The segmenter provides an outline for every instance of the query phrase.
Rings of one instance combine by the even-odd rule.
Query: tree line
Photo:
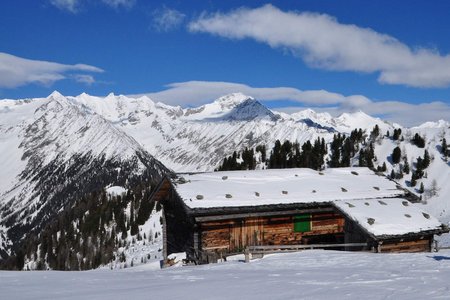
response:
[[[267,150],[265,145],[259,145],[254,149],[245,148],[242,152],[236,152],[225,158],[215,171],[240,170],[254,170],[259,164],[260,168],[276,169],[281,168],[308,168],[320,170],[326,167],[334,168],[355,166],[366,167],[379,172],[387,172],[386,162],[376,166],[377,158],[375,154],[375,146],[383,136],[378,125],[375,125],[369,134],[360,128],[352,131],[347,135],[339,133],[334,134],[332,141],[327,145],[323,139],[318,138],[313,142],[307,141],[300,146],[298,142],[286,140],[283,142],[276,140],[267,158],[266,154]],[[429,152],[425,148],[423,157],[418,157],[415,163],[411,167],[405,154],[398,146],[393,149],[390,159],[393,165],[399,165],[398,172],[393,168],[389,176],[394,179],[401,179],[406,174],[411,174],[410,186],[416,186],[418,180],[424,176],[424,171],[429,165],[431,160]],[[390,138],[394,141],[405,141],[401,128],[395,128],[392,137],[387,130],[385,137]],[[421,149],[425,147],[425,138],[417,133],[409,141]],[[441,144],[441,152],[446,160],[449,152],[445,137]]]
[[[124,262],[126,258],[123,252],[119,255],[117,249],[126,245],[130,234],[136,240],[151,240],[153,237],[139,231],[139,225],[143,225],[149,218],[151,213],[155,207],[155,203],[150,201],[151,185],[141,184],[121,195],[109,195],[105,189],[91,193],[80,199],[71,207],[64,210],[38,234],[29,236],[16,253],[0,263],[0,268],[22,270],[26,261],[34,261],[36,269],[41,270],[51,269],[56,270],[85,270],[97,268],[115,261]]]

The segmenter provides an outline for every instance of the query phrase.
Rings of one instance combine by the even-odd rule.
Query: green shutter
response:
[[[294,232],[306,232],[311,231],[311,214],[304,214],[302,215],[294,216]]]

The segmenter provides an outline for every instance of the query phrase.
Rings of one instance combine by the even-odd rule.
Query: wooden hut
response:
[[[449,230],[436,219],[421,211],[407,200],[410,195],[394,182],[376,174],[367,168],[338,168],[319,172],[308,169],[295,169],[221,172],[179,175],[175,180],[164,178],[152,195],[152,199],[161,203],[163,207],[163,217],[164,257],[172,253],[186,252],[188,260],[198,263],[214,262],[233,254],[242,253],[247,249],[271,250],[282,249],[290,250],[306,247],[339,249],[344,250],[364,250],[378,252],[414,252],[431,250],[434,236]]]

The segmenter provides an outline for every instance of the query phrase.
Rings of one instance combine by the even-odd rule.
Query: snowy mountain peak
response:
[[[378,118],[373,117],[361,111],[357,111],[350,113],[343,113],[338,117],[333,120],[337,128],[341,131],[346,131],[345,128],[353,130],[359,128],[370,130],[376,125],[378,125],[382,133],[393,128],[392,125]]]
[[[315,111],[309,108],[308,108],[292,114],[291,113],[291,117],[295,120],[306,119],[310,119],[315,121],[319,121],[328,122],[332,119],[332,116],[328,113],[318,113]]]
[[[307,108],[303,110],[298,113],[302,113],[306,115],[315,115],[316,113],[315,111],[310,108]]]
[[[77,98],[81,98],[92,97],[90,95],[84,92],[75,97]]]
[[[35,116],[37,117],[36,113],[44,113],[50,111],[52,111],[56,113],[62,110],[67,107],[71,106],[71,104],[67,98],[55,90],[54,92],[49,95],[45,100],[47,100],[42,105],[37,108],[35,112]]]
[[[240,93],[232,93],[221,97],[215,100],[214,102],[200,106],[201,107],[187,109],[184,114],[185,119],[190,120],[215,119],[223,117],[227,114],[233,109],[237,106],[245,101],[250,99],[255,100],[251,97]]]
[[[53,99],[65,98],[62,94],[55,90],[55,91],[52,92],[47,98],[48,99],[54,98]]]
[[[441,119],[435,122],[426,122],[414,128],[423,128],[421,129],[430,128],[450,128],[450,122],[446,121]]]
[[[242,93],[230,93],[215,100],[213,103],[217,103],[223,106],[228,108],[232,106],[235,106],[239,104],[248,99],[255,99]]]
[[[318,129],[325,130],[329,132],[334,132],[335,130],[332,125],[333,125],[333,118],[330,114],[326,113],[318,113],[313,110],[309,108],[290,115],[290,118],[294,119],[296,122],[305,124],[309,127],[317,128]]]
[[[358,118],[362,119],[365,118],[373,118],[360,110],[357,111],[348,113],[343,113],[337,118],[340,119]]]
[[[228,113],[222,118],[223,120],[242,121],[250,121],[256,119],[260,119],[267,118],[271,120],[271,121],[275,121],[281,117],[276,115],[270,110],[258,101],[252,98],[248,98],[236,106]]]

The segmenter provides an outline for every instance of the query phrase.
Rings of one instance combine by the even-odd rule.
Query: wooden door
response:
[[[263,240],[263,219],[259,218],[251,218],[253,219],[237,220],[230,228],[230,251],[235,252],[242,252],[246,246],[252,246],[261,245]]]

